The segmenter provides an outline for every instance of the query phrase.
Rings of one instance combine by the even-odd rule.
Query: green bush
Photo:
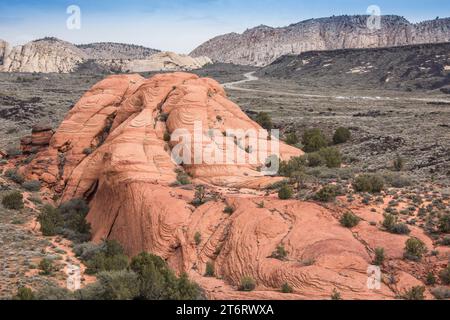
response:
[[[249,292],[255,290],[256,286],[256,283],[254,279],[248,276],[246,276],[241,279],[240,287],[239,285],[239,291],[244,291]]]
[[[194,283],[189,280],[186,274],[182,274],[180,278],[177,278],[172,270],[170,270],[165,261],[159,257],[145,253],[141,253],[141,254],[133,258],[130,264],[130,270],[137,274],[138,278],[138,282],[139,294],[138,299],[151,300],[196,300],[202,298],[202,293],[200,288]]]
[[[194,236],[194,240],[196,245],[200,245],[200,244],[202,240],[201,234],[200,232],[196,232]]]
[[[224,214],[225,213],[230,215],[234,213],[235,209],[231,206],[227,205],[224,210]]]
[[[450,285],[450,263],[442,272],[441,270],[440,277],[442,281],[444,285]]]
[[[341,155],[338,149],[331,147],[326,147],[328,148],[323,148],[318,152],[320,156],[324,159],[325,163],[328,168],[337,168],[341,167],[342,159]]]
[[[177,182],[182,185],[187,185],[191,184],[191,181],[189,175],[184,172],[180,170],[180,171],[177,172]]]
[[[41,270],[41,274],[44,275],[51,275],[54,270],[53,262],[49,259],[45,258],[41,260],[39,264],[39,269]]]
[[[92,155],[93,149],[91,148],[85,148],[84,150],[83,148],[83,153],[84,155],[89,156],[91,153]]]
[[[23,195],[18,191],[14,191],[4,196],[2,200],[2,205],[7,209],[15,210],[19,210],[24,208]]]
[[[382,225],[386,230],[390,231],[394,226],[397,222],[397,217],[392,214],[385,214],[384,216],[384,220],[382,224]]]
[[[47,204],[43,208],[38,216],[38,220],[40,224],[40,230],[44,236],[54,236],[58,234],[59,229],[62,225],[62,218],[60,214],[57,209],[52,206]]]
[[[330,184],[325,186],[314,195],[314,199],[317,201],[324,202],[329,202],[334,201],[336,197],[340,194],[340,189],[339,187],[335,185]]]
[[[351,137],[351,133],[349,129],[348,128],[340,127],[335,132],[333,138],[333,143],[336,144],[341,144],[347,142]]]
[[[39,191],[41,187],[41,182],[38,180],[34,180],[30,181],[27,181],[22,184],[22,187],[28,191],[35,192]]]
[[[289,145],[296,145],[300,142],[298,137],[295,132],[293,132],[286,135],[286,137],[285,142]]]
[[[315,153],[310,153],[306,155],[307,162],[309,167],[319,167],[325,164],[325,159],[317,152],[313,152]]]
[[[287,200],[292,198],[293,194],[293,190],[292,189],[289,185],[285,184],[279,189],[278,194],[279,199],[283,200]]]
[[[287,256],[288,256],[288,252],[287,252],[282,244],[281,244],[277,246],[276,250],[272,253],[271,258],[277,259],[282,261],[286,260]]]
[[[389,231],[394,234],[407,235],[411,233],[411,231],[407,225],[403,223],[398,223],[393,226],[392,227]]]
[[[426,279],[426,283],[427,285],[432,286],[436,284],[436,276],[431,272],[430,271],[427,275]]]
[[[374,265],[381,266],[383,263],[385,259],[385,252],[384,248],[376,248],[375,250],[375,254]]]
[[[394,158],[393,164],[394,170],[398,171],[402,171],[404,167],[404,159],[399,155],[398,154],[395,160]]]
[[[293,289],[288,283],[284,283],[281,288],[281,292],[284,293],[293,293]]]
[[[21,184],[24,182],[24,178],[23,177],[17,170],[13,169],[7,169],[4,175],[9,179],[16,183]]]
[[[424,300],[424,295],[426,288],[423,286],[415,286],[406,292],[402,297],[403,299],[408,300]]]
[[[357,192],[361,192],[378,193],[382,191],[384,187],[384,180],[381,176],[377,175],[369,174],[364,174],[359,176],[355,179],[353,183],[353,187]]]
[[[80,300],[132,300],[139,296],[139,282],[137,274],[135,272],[124,270],[117,271],[106,271],[102,272],[97,275],[97,282],[86,287],[77,293]]]
[[[36,300],[45,300],[49,301],[60,300],[74,300],[74,296],[72,292],[65,288],[60,287],[52,283],[47,284],[38,290],[35,294],[36,298]]]
[[[331,296],[331,300],[342,300],[342,298],[341,293],[336,290],[338,289],[333,289],[332,295]]]
[[[351,212],[346,212],[342,217],[340,220],[341,225],[347,228],[352,228],[358,225],[361,219]]]
[[[214,277],[215,273],[214,266],[212,262],[207,262],[206,265],[205,277]]]
[[[165,142],[170,142],[171,140],[171,136],[169,132],[164,132],[163,139]]]
[[[427,252],[427,249],[424,243],[424,242],[417,238],[413,237],[406,241],[406,243],[404,251],[404,258],[409,260],[416,261],[420,261],[425,253]]]
[[[87,274],[96,274],[105,271],[118,271],[126,269],[128,266],[128,257],[124,253],[122,246],[116,241],[112,240],[107,240],[101,250],[95,253],[89,260],[85,261]]]
[[[320,150],[328,145],[328,142],[326,138],[320,129],[310,129],[306,131],[305,131],[302,137],[302,141],[303,147],[305,152],[315,152]]]
[[[438,224],[439,230],[443,233],[450,233],[450,214],[448,213],[446,214],[444,214],[439,220],[439,226]]]
[[[195,196],[192,202],[192,206],[193,205],[196,207],[198,207],[206,203],[207,202],[206,197],[206,191],[205,186],[201,185],[199,185],[195,187]]]
[[[78,242],[84,242],[90,240],[90,224],[86,221],[86,217],[89,211],[89,208],[85,200],[81,199],[74,199],[64,203],[58,208],[58,212],[60,213],[63,224],[61,233],[70,240]]]
[[[29,288],[25,287],[19,287],[17,293],[13,298],[13,300],[35,300],[35,296],[33,291]]]
[[[272,120],[269,114],[265,112],[259,112],[255,120],[258,124],[262,127],[267,130],[272,130],[273,126]]]
[[[296,172],[303,171],[304,168],[306,164],[306,160],[305,157],[294,157],[287,161],[281,161],[280,163],[279,172],[280,176],[289,177],[291,177],[295,171]]]
[[[439,300],[443,300],[450,299],[450,288],[444,287],[438,287],[431,289],[431,293],[433,294],[435,298]]]

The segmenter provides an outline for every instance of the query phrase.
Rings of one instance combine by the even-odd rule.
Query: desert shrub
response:
[[[287,177],[291,177],[294,172],[303,171],[304,168],[306,164],[306,160],[305,157],[294,157],[287,161],[282,161],[280,162],[279,173],[281,176]]]
[[[285,184],[279,189],[278,194],[279,199],[283,200],[287,200],[292,198],[293,194],[293,190],[292,189],[289,185]]]
[[[443,300],[450,299],[450,288],[444,287],[437,287],[432,289],[431,288],[431,292],[435,298],[439,300]]]
[[[204,186],[202,185],[198,185],[200,186],[196,186],[195,191],[195,196],[192,202],[192,206],[193,205],[196,207],[198,207],[206,203],[206,190]]]
[[[404,167],[404,160],[400,155],[396,155],[398,156],[394,159],[393,164],[394,170],[398,171],[402,171]]]
[[[124,270],[117,271],[106,271],[102,272],[97,275],[97,282],[86,287],[77,293],[80,300],[132,300],[139,296],[139,283],[138,276],[135,272]]]
[[[338,149],[331,147],[326,147],[328,148],[323,148],[319,150],[319,154],[324,160],[328,168],[340,168],[340,167],[342,163],[342,158],[341,154]]]
[[[8,157],[12,157],[12,158],[16,157],[20,155],[22,155],[22,151],[19,148],[15,147],[11,147],[7,149],[6,152],[8,156]]]
[[[90,257],[90,259],[85,261],[87,274],[96,274],[100,272],[107,271],[117,271],[126,269],[128,265],[128,257],[124,253],[122,246],[116,241],[112,240],[107,240],[104,244],[104,246]]]
[[[293,293],[293,289],[288,283],[284,283],[281,288],[281,292],[284,293]]]
[[[72,292],[65,288],[60,287],[53,284],[48,284],[38,290],[35,294],[36,298],[36,300],[46,300],[50,301],[59,300],[74,300],[74,296]]]
[[[402,297],[403,299],[408,300],[424,300],[424,295],[426,288],[423,286],[415,286],[406,292]]]
[[[202,239],[201,234],[200,232],[196,232],[194,236],[194,240],[196,245],[199,245],[201,243]]]
[[[58,209],[58,211],[61,216],[62,222],[63,220],[61,233],[69,239],[73,241],[84,242],[89,240],[91,236],[90,233],[90,225],[85,219],[89,211],[89,208],[85,200],[81,199],[74,199],[69,201],[62,204]]]
[[[402,188],[413,185],[412,184],[412,180],[408,177],[404,175],[402,175],[398,173],[388,172],[390,173],[385,173],[383,174],[383,178],[387,184],[395,188]]]
[[[341,293],[336,290],[338,289],[333,289],[333,291],[331,295],[331,300],[342,300],[342,298]]]
[[[212,262],[207,262],[206,264],[205,277],[214,277],[215,274],[214,265]]]
[[[425,253],[427,252],[427,249],[424,243],[424,242],[417,238],[413,237],[406,241],[404,252],[404,258],[409,260],[416,261],[420,261]]]
[[[43,275],[51,275],[54,270],[53,262],[49,259],[45,258],[41,260],[39,264],[39,268],[41,271],[40,273]]]
[[[450,233],[450,214],[448,213],[446,214],[445,214],[439,219],[439,223],[438,227],[441,232],[446,233]]]
[[[39,191],[41,187],[41,184],[39,180],[30,180],[32,181],[27,181],[22,184],[22,187],[28,191],[35,192]]]
[[[320,150],[328,145],[328,142],[326,138],[320,129],[310,129],[306,131],[305,131],[302,137],[302,142],[304,150],[304,151],[309,152],[315,152]]]
[[[353,187],[357,192],[361,192],[378,193],[382,191],[384,187],[384,180],[381,176],[377,175],[369,174],[364,174],[357,177],[356,178],[353,183]]]
[[[231,206],[227,205],[224,210],[224,214],[225,213],[230,215],[234,213],[235,209]]]
[[[347,142],[351,137],[351,133],[349,129],[348,128],[340,127],[335,132],[333,136],[333,143],[336,144],[341,144]]]
[[[447,236],[443,238],[441,242],[441,245],[446,246],[450,246],[450,236]]]
[[[169,132],[164,132],[163,139],[165,142],[170,142],[171,140],[171,136]]]
[[[314,195],[314,199],[321,202],[330,202],[335,200],[335,199],[340,193],[341,192],[339,187],[335,185],[330,184],[325,186]]]
[[[384,215],[384,219],[382,225],[385,229],[389,231],[390,230],[396,225],[397,221],[397,217],[392,214],[389,213]]]
[[[262,127],[267,130],[272,130],[273,126],[272,120],[269,114],[265,112],[260,112],[256,117],[256,122]]]
[[[15,296],[13,296],[13,300],[35,300],[35,295],[33,291],[29,288],[25,287],[19,287],[17,292]]]
[[[293,132],[286,135],[286,137],[285,142],[290,145],[295,145],[299,143],[300,142],[298,137],[295,132]]]
[[[23,208],[24,207],[23,198],[23,194],[18,191],[14,191],[2,197],[2,205],[7,209],[15,210],[19,210]]]
[[[361,219],[351,212],[346,212],[342,217],[340,220],[341,225],[347,228],[352,228],[358,225]]]
[[[271,258],[277,259],[282,261],[286,259],[288,255],[288,253],[282,244],[281,244],[277,246],[276,250],[272,253]]]
[[[191,181],[189,175],[184,172],[180,170],[180,171],[177,172],[177,182],[182,185],[187,185],[191,184]]]
[[[441,270],[440,277],[442,282],[446,285],[450,285],[450,263],[442,272]]]
[[[93,150],[93,149],[89,147],[90,148],[87,148],[83,149],[83,154],[87,156],[91,154],[92,154]]]
[[[318,167],[324,165],[325,161],[325,159],[317,152],[313,152],[315,153],[310,153],[306,155],[307,162],[309,167]]]
[[[382,265],[385,259],[385,252],[384,248],[376,248],[375,251],[374,265],[380,266],[381,265]]]
[[[391,233],[396,234],[403,235],[407,235],[411,233],[411,231],[407,225],[403,223],[397,223],[393,225],[389,230]]]
[[[4,175],[9,179],[14,182],[19,183],[17,184],[21,184],[24,182],[24,178],[23,177],[17,170],[13,169],[9,169],[7,170],[6,170]]]
[[[241,279],[240,287],[239,285],[239,291],[244,291],[249,292],[255,290],[256,286],[256,283],[254,279],[248,276],[246,276]]]
[[[200,288],[194,283],[189,280],[186,274],[182,274],[178,279],[173,271],[170,269],[165,261],[159,257],[145,253],[141,253],[141,254],[133,258],[130,264],[130,270],[137,274],[138,278],[138,284],[139,292],[138,299],[153,300],[196,300],[202,298],[202,293]]]
[[[93,259],[95,255],[105,251],[105,249],[106,243],[104,242],[100,244],[96,244],[92,242],[84,242],[86,243],[76,244],[73,247],[73,251],[78,258],[83,261],[87,261]]]
[[[427,275],[426,279],[426,283],[427,285],[432,286],[436,284],[436,280],[437,280],[435,275],[431,272],[430,271]]]
[[[42,209],[38,217],[38,220],[40,224],[40,230],[44,236],[53,236],[58,235],[59,229],[62,225],[62,218],[60,214],[57,209],[52,206],[47,204]]]

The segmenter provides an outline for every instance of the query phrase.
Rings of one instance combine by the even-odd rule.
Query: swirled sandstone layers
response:
[[[262,192],[261,188],[280,180],[263,174],[260,169],[266,159],[256,156],[256,162],[240,161],[223,151],[228,143],[243,151],[245,160],[251,157],[261,142],[277,141],[275,136],[267,140],[268,133],[243,113],[237,105],[227,99],[225,92],[217,82],[186,73],[171,73],[145,79],[138,75],[116,75],[103,80],[86,93],[69,113],[51,139],[48,148],[41,150],[33,161],[22,170],[28,179],[39,179],[49,188],[60,194],[62,202],[75,198],[84,198],[89,201],[90,211],[87,218],[91,225],[93,241],[112,239],[119,241],[130,256],[146,251],[162,256],[177,272],[188,272],[205,290],[208,298],[274,298],[279,299],[328,298],[335,288],[347,299],[393,298],[394,294],[385,284],[373,291],[367,288],[367,267],[371,264],[373,250],[355,236],[352,231],[340,226],[335,212],[312,203],[293,200],[283,201]],[[201,149],[225,161],[215,163],[188,161],[174,164],[172,152],[181,142],[174,137],[180,130],[194,136],[200,122]],[[205,185],[207,203],[194,206],[195,191],[193,186],[181,186],[176,183],[178,173],[184,171],[190,175],[194,184]],[[280,143],[278,151],[268,144],[261,143],[263,149],[283,159],[304,154],[301,150]],[[244,276],[252,277],[258,286],[254,292],[244,293],[235,290]],[[264,133],[255,139],[222,134],[232,129],[253,130]],[[275,259],[272,254],[281,244],[288,254],[282,259]],[[214,264],[215,278],[204,277],[207,262]],[[282,294],[278,291],[285,282],[293,288],[293,294]],[[190,144],[184,151],[192,154],[186,159],[195,160],[195,144]],[[224,212],[226,207],[234,208],[232,214]],[[166,137],[172,135],[171,141]]]

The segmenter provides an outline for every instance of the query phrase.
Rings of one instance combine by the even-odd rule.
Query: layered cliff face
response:
[[[211,39],[194,50],[190,55],[195,56],[208,56],[214,61],[247,65],[264,66],[269,64],[282,55],[291,54],[299,54],[306,51],[327,50],[350,48],[368,48],[407,45],[412,44],[442,42],[450,41],[450,18],[423,22],[418,24],[411,24],[406,19],[396,16],[382,16],[381,21],[381,30],[370,30],[367,26],[368,16],[340,16],[334,17],[308,20],[282,28],[273,28],[266,26],[260,26],[246,31],[242,34],[231,33]]]
[[[145,59],[161,51],[154,49],[136,45],[132,45],[128,44],[107,42],[101,42],[99,43],[95,43],[80,45],[76,46],[83,51],[88,55],[90,59]]]
[[[61,202],[76,198],[89,200],[90,211],[87,218],[91,225],[93,240],[113,239],[119,241],[131,257],[144,251],[160,255],[178,272],[186,272],[205,289],[208,298],[233,299],[271,299],[328,298],[335,288],[347,299],[386,299],[395,297],[396,291],[384,284],[372,290],[367,285],[367,272],[376,247],[384,247],[389,258],[401,260],[406,236],[387,234],[363,220],[355,231],[342,227],[338,222],[344,210],[338,208],[328,209],[317,204],[295,200],[283,201],[263,188],[281,179],[263,175],[260,169],[267,159],[258,155],[256,163],[247,163],[219,152],[228,144],[236,146],[236,152],[245,149],[246,158],[256,152],[255,141],[245,136],[241,139],[227,133],[232,129],[255,130],[264,133],[257,139],[268,141],[268,133],[244,114],[238,106],[229,100],[221,86],[213,80],[186,73],[160,74],[146,80],[138,75],[111,76],[96,85],[86,93],[70,112],[51,138],[48,147],[41,149],[31,163],[20,169],[27,179],[40,179],[43,185],[61,195]],[[227,162],[182,162],[177,165],[173,161],[173,151],[183,144],[175,136],[180,129],[188,136],[201,134],[201,150],[224,157]],[[286,159],[303,154],[301,150],[280,143],[278,151],[269,143],[265,145],[268,154]],[[252,277],[258,285],[254,292],[245,293],[235,290],[244,276]],[[422,283],[403,270],[396,285],[410,287]],[[193,185],[184,186],[176,183],[179,173],[190,175]],[[195,156],[195,142],[182,149],[188,160]],[[204,277],[207,263],[214,263],[215,278]],[[293,287],[293,294],[282,294],[278,291],[285,282]],[[286,256],[278,259],[272,255],[280,245],[286,249]],[[29,142],[40,140],[42,127],[36,129]],[[200,132],[194,130],[198,120],[202,125]],[[430,246],[431,240],[423,239]],[[274,136],[269,142],[277,141]]]
[[[67,42],[51,38],[48,38],[28,43],[22,46],[12,47],[6,44],[3,55],[3,60],[0,66],[0,72],[34,72],[57,73],[65,73],[72,72],[80,62],[87,58],[86,54],[75,46]]]

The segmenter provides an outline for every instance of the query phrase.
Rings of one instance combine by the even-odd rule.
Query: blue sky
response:
[[[382,14],[395,14],[403,16],[413,22],[450,16],[450,0],[444,0],[316,0],[144,0],[68,0],[26,0],[22,1],[0,0],[0,38],[15,44],[21,44],[34,39],[46,36],[55,36],[76,43],[84,43],[100,41],[108,41],[134,43],[165,50],[170,50],[182,53],[188,53],[199,44],[217,35],[230,32],[242,32],[248,28],[263,24],[274,26],[283,26],[306,19],[343,14],[365,14],[369,5],[379,5]],[[78,5],[81,10],[81,30],[67,30],[66,23],[68,16],[66,10],[69,5]]]

